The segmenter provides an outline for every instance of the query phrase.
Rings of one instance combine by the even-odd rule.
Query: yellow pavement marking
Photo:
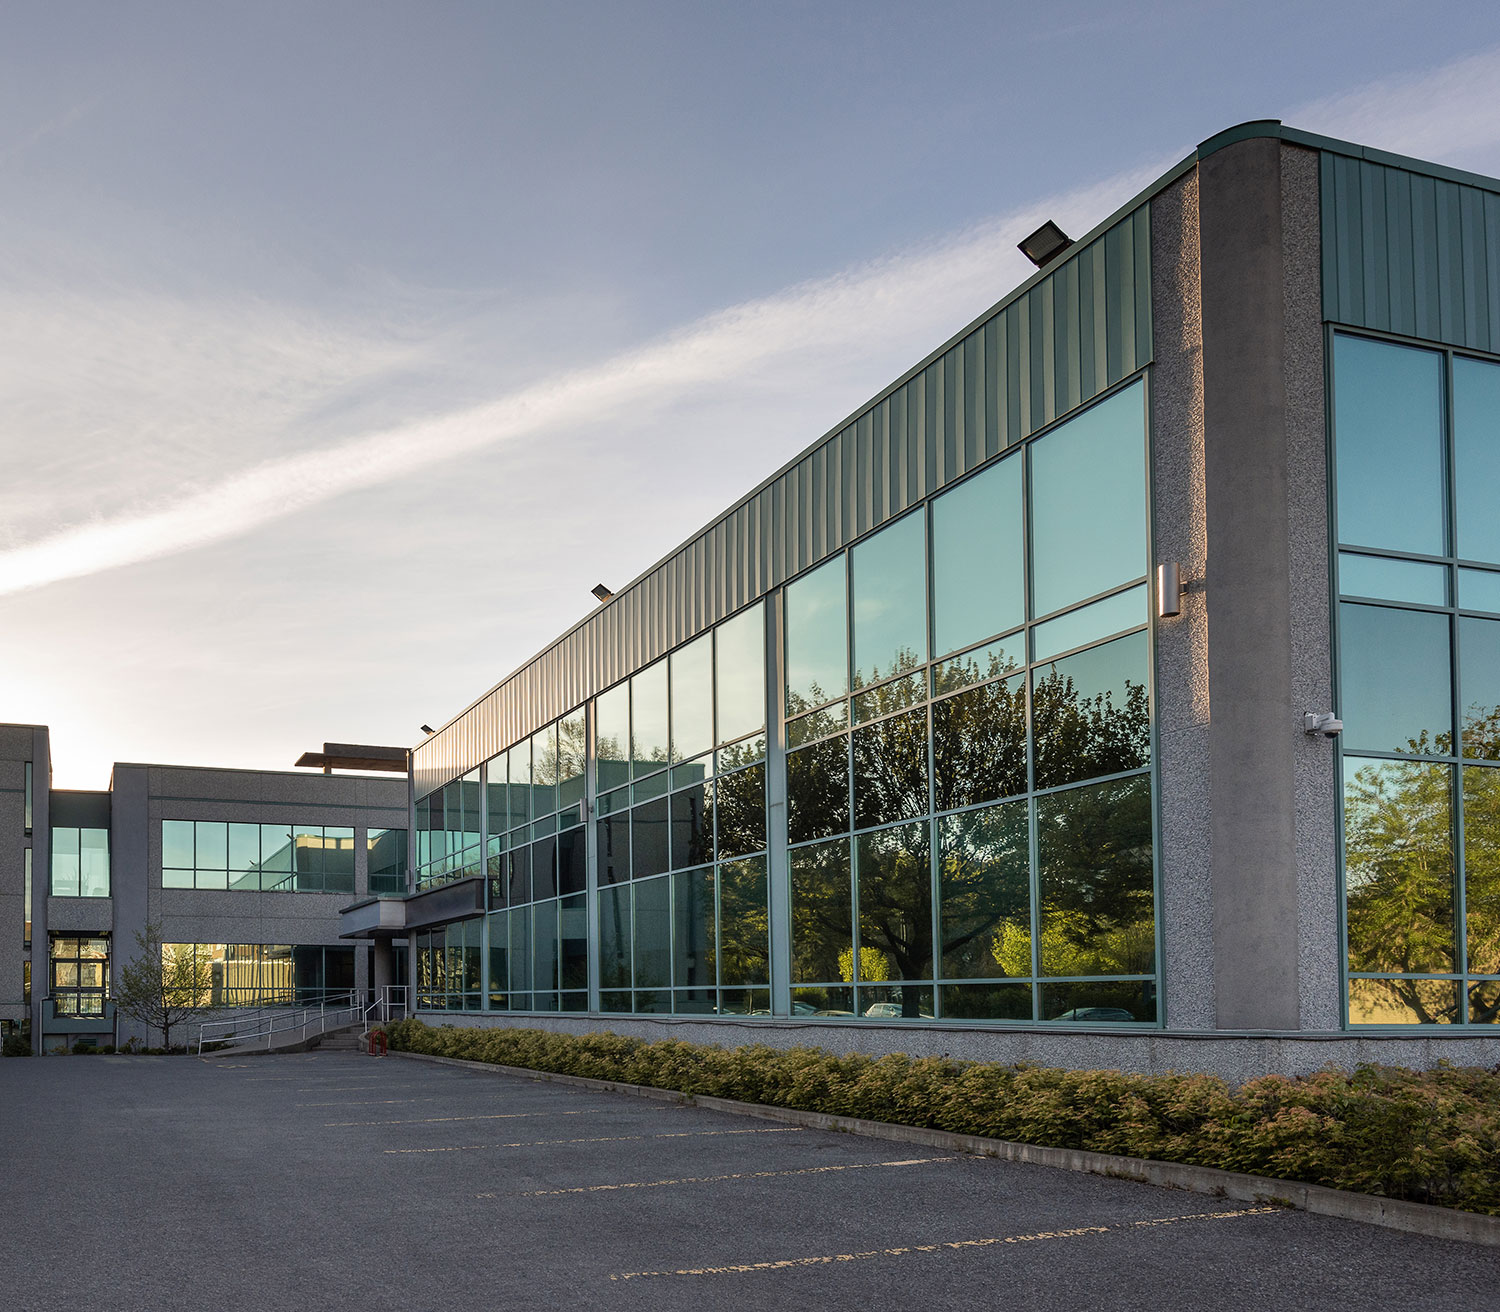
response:
[[[671,1138],[753,1134],[790,1133],[801,1132],[802,1127],[785,1127],[783,1128],[664,1133],[649,1135],[630,1135],[504,1143],[382,1150],[386,1154],[419,1154],[587,1143],[630,1141]]]
[[[945,1156],[934,1158],[871,1162],[777,1170],[723,1174],[703,1177],[690,1177],[567,1188],[527,1191],[514,1196],[520,1197],[537,1197],[579,1194],[749,1179],[757,1179],[827,1173],[886,1167],[900,1167],[977,1160],[976,1158]],[[475,1197],[492,1199],[500,1197],[499,1192],[478,1193]]]
[[[795,1258],[724,1266],[616,1273],[610,1274],[611,1281],[679,1276],[711,1276],[820,1266],[885,1257],[899,1257],[916,1253],[939,1253],[1000,1245],[1032,1243],[1156,1227],[1201,1220],[1225,1220],[1278,1213],[1284,1210],[1270,1205],[1245,1209],[1180,1215],[1105,1226],[1090,1226],[1047,1232],[896,1247],[859,1252]]]
[[[324,1123],[324,1128],[361,1127],[388,1125],[437,1123],[464,1121],[478,1121],[556,1116],[603,1115],[602,1109],[580,1109],[560,1112],[544,1111],[539,1112],[460,1115],[425,1118],[340,1122]]]
[[[440,1100],[441,1094],[422,1097],[368,1100],[339,1100],[327,1102],[309,1102],[293,1104],[295,1108],[303,1108],[344,1107],[368,1105],[381,1105]]]

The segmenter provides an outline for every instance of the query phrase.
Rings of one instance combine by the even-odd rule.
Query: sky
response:
[[[1500,174],[1500,30],[1488,5],[1361,3],[1012,3],[744,0],[689,3],[261,0],[253,4],[0,0],[0,720],[51,726],[55,787],[104,788],[114,760],[282,769],[325,740],[413,745],[591,610],[595,583],[621,588],[1014,287],[1031,272],[1014,243],[1049,216],[1079,236],[1215,131],[1260,117],[1486,173]]]

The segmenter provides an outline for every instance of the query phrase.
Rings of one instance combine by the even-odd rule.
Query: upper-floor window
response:
[[[109,830],[101,828],[75,827],[53,827],[52,832],[52,852],[50,894],[54,896],[75,897],[110,897],[110,881]]]

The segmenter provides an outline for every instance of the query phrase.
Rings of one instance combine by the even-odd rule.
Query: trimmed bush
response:
[[[1233,1090],[1219,1077],[1172,1074],[1148,1076],[908,1057],[832,1054],[816,1048],[722,1047],[671,1041],[651,1042],[606,1032],[572,1035],[525,1029],[428,1026],[413,1017],[388,1028],[393,1049],[579,1076],[1036,1144],[1195,1164],[1500,1216],[1500,1073],[1445,1065],[1427,1072],[1364,1064],[1351,1074],[1331,1067],[1304,1078],[1266,1076]]]

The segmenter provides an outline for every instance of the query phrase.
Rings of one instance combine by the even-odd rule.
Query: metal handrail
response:
[[[326,1000],[318,1004],[315,1015],[312,1006],[300,1010],[300,1025],[297,1011],[279,1011],[254,1022],[246,1030],[244,1018],[228,1021],[202,1023],[199,1028],[197,1053],[201,1056],[205,1042],[247,1042],[264,1037],[269,1052],[274,1034],[300,1029],[302,1041],[307,1039],[309,1028],[316,1018],[318,1028],[313,1032],[320,1035],[328,1030],[330,1019],[348,1014],[342,1024],[360,1021],[362,1013],[362,1003],[357,994],[349,992],[346,1002],[332,1005]],[[224,1032],[210,1034],[210,1029]]]

